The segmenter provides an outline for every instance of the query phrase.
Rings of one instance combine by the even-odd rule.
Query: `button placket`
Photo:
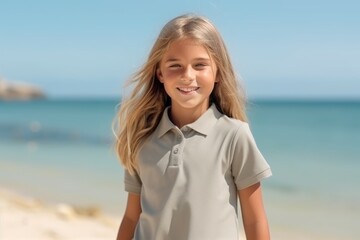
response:
[[[176,142],[172,149],[170,160],[170,165],[178,165],[181,153],[181,145],[183,141],[184,138],[181,132],[182,131],[177,130],[176,132],[175,130],[176,138]]]

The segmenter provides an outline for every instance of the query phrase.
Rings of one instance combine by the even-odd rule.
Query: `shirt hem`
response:
[[[255,176],[245,180],[241,181],[241,185],[240,183],[236,183],[238,191],[246,188],[261,181],[262,180],[271,176],[272,176],[272,173],[270,168],[268,168]]]

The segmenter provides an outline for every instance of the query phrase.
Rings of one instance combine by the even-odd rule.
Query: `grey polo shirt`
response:
[[[139,169],[135,175],[131,175],[125,170],[125,191],[141,195],[142,212],[135,231],[134,240],[239,240],[237,208],[237,191],[252,185],[267,177],[271,176],[271,169],[258,149],[249,128],[248,124],[228,117],[220,113],[214,104],[197,120],[185,126],[180,129],[171,122],[168,116],[168,108],[166,109],[156,130],[148,137],[139,154]]]

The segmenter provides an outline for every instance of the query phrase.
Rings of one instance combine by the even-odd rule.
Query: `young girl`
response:
[[[135,86],[130,97],[123,101],[117,119],[119,123],[117,143],[117,152],[125,168],[125,189],[128,193],[128,200],[124,216],[118,232],[117,240],[178,240],[239,240],[237,199],[239,198],[244,227],[247,239],[269,239],[269,231],[262,200],[260,181],[272,174],[269,166],[259,151],[247,124],[244,103],[244,95],[240,92],[235,74],[222,38],[211,22],[201,16],[183,15],[172,20],[164,26],[150,53],[147,61],[140,71],[131,79]]]

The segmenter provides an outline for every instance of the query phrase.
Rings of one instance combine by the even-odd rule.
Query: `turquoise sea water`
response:
[[[324,236],[328,233],[330,239],[357,239],[360,235],[359,225],[360,213],[360,172],[360,102],[254,101],[249,104],[248,112],[252,131],[260,149],[272,168],[274,176],[264,182],[264,197],[271,227],[274,231],[283,232],[290,231],[307,232],[313,236]],[[76,205],[102,207],[106,212],[121,216],[126,198],[122,182],[123,174],[122,169],[112,149],[113,140],[111,124],[117,108],[117,100],[47,100],[27,102],[0,102],[0,186],[7,187],[52,203],[64,202]]]

